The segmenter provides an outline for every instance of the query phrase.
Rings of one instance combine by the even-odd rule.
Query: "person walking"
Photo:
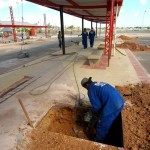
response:
[[[91,30],[90,29],[89,34],[90,46],[92,48],[94,44],[95,34],[95,32],[92,27]]]
[[[95,127],[96,131],[96,135],[94,137],[94,141],[102,143],[104,142],[107,135],[111,126],[114,121],[120,114],[123,108],[125,101],[121,95],[114,87],[107,83],[103,82],[93,82],[91,77],[88,78],[83,78],[81,82],[81,85],[85,88],[87,89],[90,102],[92,106],[92,114],[93,114],[88,126],[86,131],[90,130],[90,126],[89,125],[93,124],[92,120],[93,122],[94,120],[95,124],[93,127]],[[95,119],[96,117],[96,121]]]
[[[61,48],[62,43],[62,39],[61,30],[60,32],[59,30],[58,35],[59,47]]]
[[[87,41],[88,35],[88,31],[87,33],[86,28],[84,28],[84,29],[81,35],[82,35],[82,41],[84,48],[85,49],[86,49],[88,45]]]

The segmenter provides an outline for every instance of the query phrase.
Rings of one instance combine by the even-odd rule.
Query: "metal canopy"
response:
[[[63,12],[67,13],[68,14],[73,15],[80,18],[84,17],[84,19],[94,22],[101,23],[106,23],[108,20],[110,16],[108,16],[108,15],[111,10],[111,4],[112,0],[27,0],[27,1],[35,3],[46,7],[54,9],[60,11],[60,6],[63,6]],[[116,12],[116,8],[118,4],[118,14],[116,15],[119,15],[119,12],[123,2],[123,0],[114,0],[114,19],[115,21]]]

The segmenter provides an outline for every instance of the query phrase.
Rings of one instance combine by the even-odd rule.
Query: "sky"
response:
[[[9,6],[12,6],[15,21],[22,21],[22,15],[24,19],[24,22],[35,23],[39,25],[43,25],[44,21],[44,17],[43,15],[45,12],[46,16],[47,23],[51,23],[49,24],[54,25],[60,26],[60,14],[58,11],[34,4],[23,0],[23,3],[21,2],[22,0],[0,0],[0,21],[10,21],[10,15]],[[150,26],[150,0],[124,0],[117,21],[117,27],[125,27]],[[72,25],[77,27],[80,26],[81,28],[81,19],[64,13],[64,25],[66,26],[70,26]],[[84,21],[84,23],[86,28],[90,28],[91,24],[89,21]],[[95,25],[94,23],[93,26]]]

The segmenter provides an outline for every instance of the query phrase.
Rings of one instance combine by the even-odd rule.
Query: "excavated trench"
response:
[[[86,126],[83,122],[83,114],[87,111],[84,109],[75,108],[68,106],[56,106],[52,107],[37,127],[27,134],[27,138],[24,144],[25,149],[29,150],[33,150],[42,149],[40,150],[51,149],[56,150],[63,149],[74,150],[78,149],[99,150],[99,149],[106,150],[117,150],[117,147],[112,147],[111,145],[123,145],[126,150],[136,150],[134,149],[143,150],[149,150],[150,146],[150,128],[149,124],[150,108],[150,84],[146,83],[140,83],[136,85],[131,84],[123,87],[117,86],[116,87],[123,96],[126,101],[126,104],[123,109],[122,114],[123,123],[121,126],[121,120],[120,115],[114,123],[110,132],[113,132],[109,137],[106,143],[110,145],[106,145],[101,147],[99,144],[90,141],[88,135],[86,135],[84,131]],[[122,128],[123,130],[123,141],[122,138]],[[116,141],[115,143],[114,138]]]
[[[87,124],[88,123],[84,122],[84,117],[85,113],[90,109],[81,107],[75,108],[68,106],[53,106],[39,124],[36,129],[37,132],[32,132],[32,134],[30,136],[33,141],[38,137],[42,137],[43,141],[46,141],[48,136],[47,133],[54,133],[61,134],[69,136],[87,140],[91,140],[93,136],[94,130],[86,135],[85,131]],[[112,127],[112,128],[109,133],[109,135],[104,143],[105,144],[111,145],[119,147],[123,147],[123,140],[122,129],[121,114],[116,120]],[[36,140],[36,145],[38,142],[38,140]],[[40,139],[39,142],[41,141]]]

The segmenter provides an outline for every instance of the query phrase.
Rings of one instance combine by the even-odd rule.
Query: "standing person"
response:
[[[95,34],[95,32],[92,27],[91,30],[90,29],[89,34],[90,46],[92,48],[94,44]]]
[[[82,43],[84,47],[84,49],[86,49],[88,45],[87,43],[88,31],[87,33],[86,28],[84,28],[84,29],[81,35],[82,35]]]
[[[61,30],[60,32],[59,30],[58,35],[59,47],[61,48],[62,43],[62,39]]]
[[[90,100],[90,102],[92,106],[92,117],[89,123],[86,131],[90,130],[91,126],[90,126],[92,123],[92,128],[96,127],[96,134],[94,137],[94,141],[100,142],[102,143],[104,142],[106,137],[108,134],[110,128],[115,119],[120,115],[121,111],[123,108],[125,101],[119,92],[113,87],[109,84],[104,82],[94,82],[90,79],[92,79],[92,77],[88,78],[83,78],[81,82],[81,85],[85,88],[86,88],[88,92],[88,96]],[[93,122],[95,122],[94,126],[93,123]]]

